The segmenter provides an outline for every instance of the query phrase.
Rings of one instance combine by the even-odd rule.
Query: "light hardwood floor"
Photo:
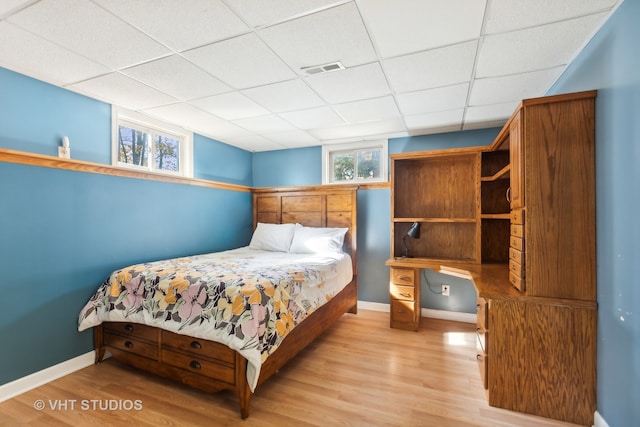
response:
[[[348,314],[262,386],[252,398],[250,418],[240,420],[237,398],[226,392],[211,395],[122,366],[111,360],[83,369],[0,404],[0,426],[62,426],[134,425],[145,426],[290,426],[503,426],[573,426],[569,424],[494,408],[487,405],[475,359],[475,325],[423,318],[418,332],[389,329],[389,313],[360,310],[356,316]],[[140,409],[100,410],[99,405],[131,405],[138,399]],[[52,409],[51,405],[66,402],[68,407]],[[38,401],[43,401],[46,407],[42,410],[35,410]],[[94,410],[92,400],[99,400]]]

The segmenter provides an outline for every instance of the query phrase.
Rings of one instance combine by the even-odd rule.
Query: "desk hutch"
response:
[[[391,258],[386,262],[390,269],[391,328],[417,329],[420,316],[420,269],[428,268],[469,278],[477,289],[477,359],[489,405],[585,425],[591,425],[596,407],[596,318],[595,165],[595,91],[523,100],[490,146],[395,154],[391,156]],[[406,240],[413,258],[403,258],[404,250],[402,239],[413,222],[421,223],[421,238]]]

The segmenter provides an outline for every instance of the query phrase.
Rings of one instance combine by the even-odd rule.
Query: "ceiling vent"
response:
[[[304,67],[301,67],[301,70],[305,72],[309,75],[319,74],[324,73],[345,69],[345,66],[339,61],[334,62],[321,65]]]

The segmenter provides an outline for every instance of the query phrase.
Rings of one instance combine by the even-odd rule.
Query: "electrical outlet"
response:
[[[443,284],[442,287],[442,295],[445,296],[449,296],[450,294],[450,286],[446,284]]]

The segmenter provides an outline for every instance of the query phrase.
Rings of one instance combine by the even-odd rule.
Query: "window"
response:
[[[387,155],[387,140],[379,140],[375,141],[365,141],[357,143],[330,145],[323,146],[323,184],[349,183],[385,182],[388,180],[387,167],[388,162]]]
[[[146,171],[187,176],[192,176],[192,137],[191,133],[181,128],[157,121],[140,114],[120,109],[114,107],[112,115],[113,125],[113,164],[120,167],[127,167]]]

